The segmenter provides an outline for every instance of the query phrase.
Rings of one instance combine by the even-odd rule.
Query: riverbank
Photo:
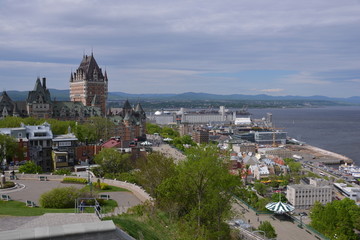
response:
[[[297,152],[297,154],[302,156],[303,157],[305,161],[316,162],[326,164],[339,164],[346,163],[351,164],[355,161],[343,155],[336,153],[323,149],[313,146],[306,144],[302,145],[287,145],[287,149]]]

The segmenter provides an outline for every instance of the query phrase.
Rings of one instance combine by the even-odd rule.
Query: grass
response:
[[[24,202],[14,201],[0,201],[0,216],[2,215],[13,216],[38,216],[42,215],[46,213],[74,213],[75,209],[73,208],[59,209],[54,209],[38,207],[27,207],[25,203]],[[113,211],[113,209],[117,207],[118,206],[116,201],[114,200],[106,200],[102,206],[103,212],[106,213]],[[86,213],[94,213],[94,209],[92,208],[85,208],[84,211]]]
[[[164,226],[159,219],[145,219],[135,215],[124,214],[114,217],[104,218],[104,220],[111,220],[123,230],[136,239],[159,240],[164,240],[173,239],[171,236],[171,231]]]
[[[0,201],[0,215],[17,216],[37,216],[42,215],[46,213],[74,213],[74,208],[64,209],[51,209],[39,207],[27,207],[25,203],[24,202],[14,201]]]

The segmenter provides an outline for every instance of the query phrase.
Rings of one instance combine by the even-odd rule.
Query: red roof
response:
[[[121,141],[119,140],[113,139],[111,139],[109,140],[102,145],[103,148],[114,148],[121,147]]]

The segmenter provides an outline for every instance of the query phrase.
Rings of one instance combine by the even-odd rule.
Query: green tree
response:
[[[353,229],[358,225],[359,216],[360,212],[359,208],[354,201],[346,198],[340,201],[334,201],[323,206],[319,202],[315,203],[311,211],[310,217],[311,221],[310,225],[323,234],[332,239],[333,239],[336,234],[337,239],[354,239],[358,239]]]
[[[135,174],[140,185],[142,185],[148,193],[152,196],[156,198],[157,197],[156,192],[157,187],[166,179],[172,177],[175,173],[175,166],[174,159],[167,157],[163,154],[156,152],[152,152],[154,153],[149,154],[146,159],[140,160],[138,166],[139,171]]]
[[[238,178],[229,174],[226,164],[218,157],[218,150],[212,146],[191,148],[187,152],[187,160],[180,163],[177,167],[176,174],[162,182],[158,188],[158,200],[163,203],[172,204],[173,209],[177,209],[178,216],[183,218],[196,226],[195,232],[196,236],[202,236],[206,233],[209,239],[216,238],[224,238],[228,237],[229,231],[228,227],[224,223],[224,219],[230,214],[232,193],[239,184]]]
[[[119,153],[116,149],[112,148],[103,148],[95,157],[95,162],[100,165],[101,168],[103,172],[103,174],[109,173],[113,174],[125,172],[131,170],[131,162],[130,156],[129,154],[125,154]]]
[[[285,194],[281,193],[273,193],[271,197],[272,201],[277,202],[279,201],[283,202],[287,202],[287,198],[286,198]]]
[[[101,139],[106,140],[111,137],[113,132],[114,132],[115,126],[115,124],[106,118],[100,117],[90,117],[85,125],[85,126],[91,129],[93,129],[93,132],[95,140],[97,141]]]
[[[19,172],[22,173],[22,172],[24,173],[31,174],[42,173],[42,168],[34,163],[35,162],[29,161],[28,160],[25,164],[19,167]]]
[[[254,184],[254,188],[260,195],[264,196],[264,195],[266,192],[268,188],[269,187],[264,184],[259,182],[257,182]]]
[[[275,238],[277,236],[276,232],[274,228],[269,221],[265,221],[263,222],[259,225],[258,230],[265,232],[265,236],[268,238]]]
[[[155,124],[149,123],[147,123],[146,126],[146,130],[148,134],[160,133],[159,134],[162,132],[162,128],[159,126]]]
[[[297,162],[290,162],[288,165],[290,169],[291,172],[294,173],[299,173],[302,167],[301,163]]]
[[[1,134],[0,135],[0,163],[2,163],[2,160],[5,158],[7,162],[7,164],[15,157],[16,157],[21,161],[23,158],[24,149],[20,148],[15,138],[12,137],[7,135]]]

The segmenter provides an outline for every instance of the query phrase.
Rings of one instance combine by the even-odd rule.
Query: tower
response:
[[[86,106],[95,106],[101,108],[102,115],[106,116],[106,105],[108,90],[108,80],[106,70],[103,75],[102,69],[98,65],[92,53],[91,56],[84,55],[79,67],[74,73],[71,73],[70,80],[70,100],[74,102],[82,102]]]

